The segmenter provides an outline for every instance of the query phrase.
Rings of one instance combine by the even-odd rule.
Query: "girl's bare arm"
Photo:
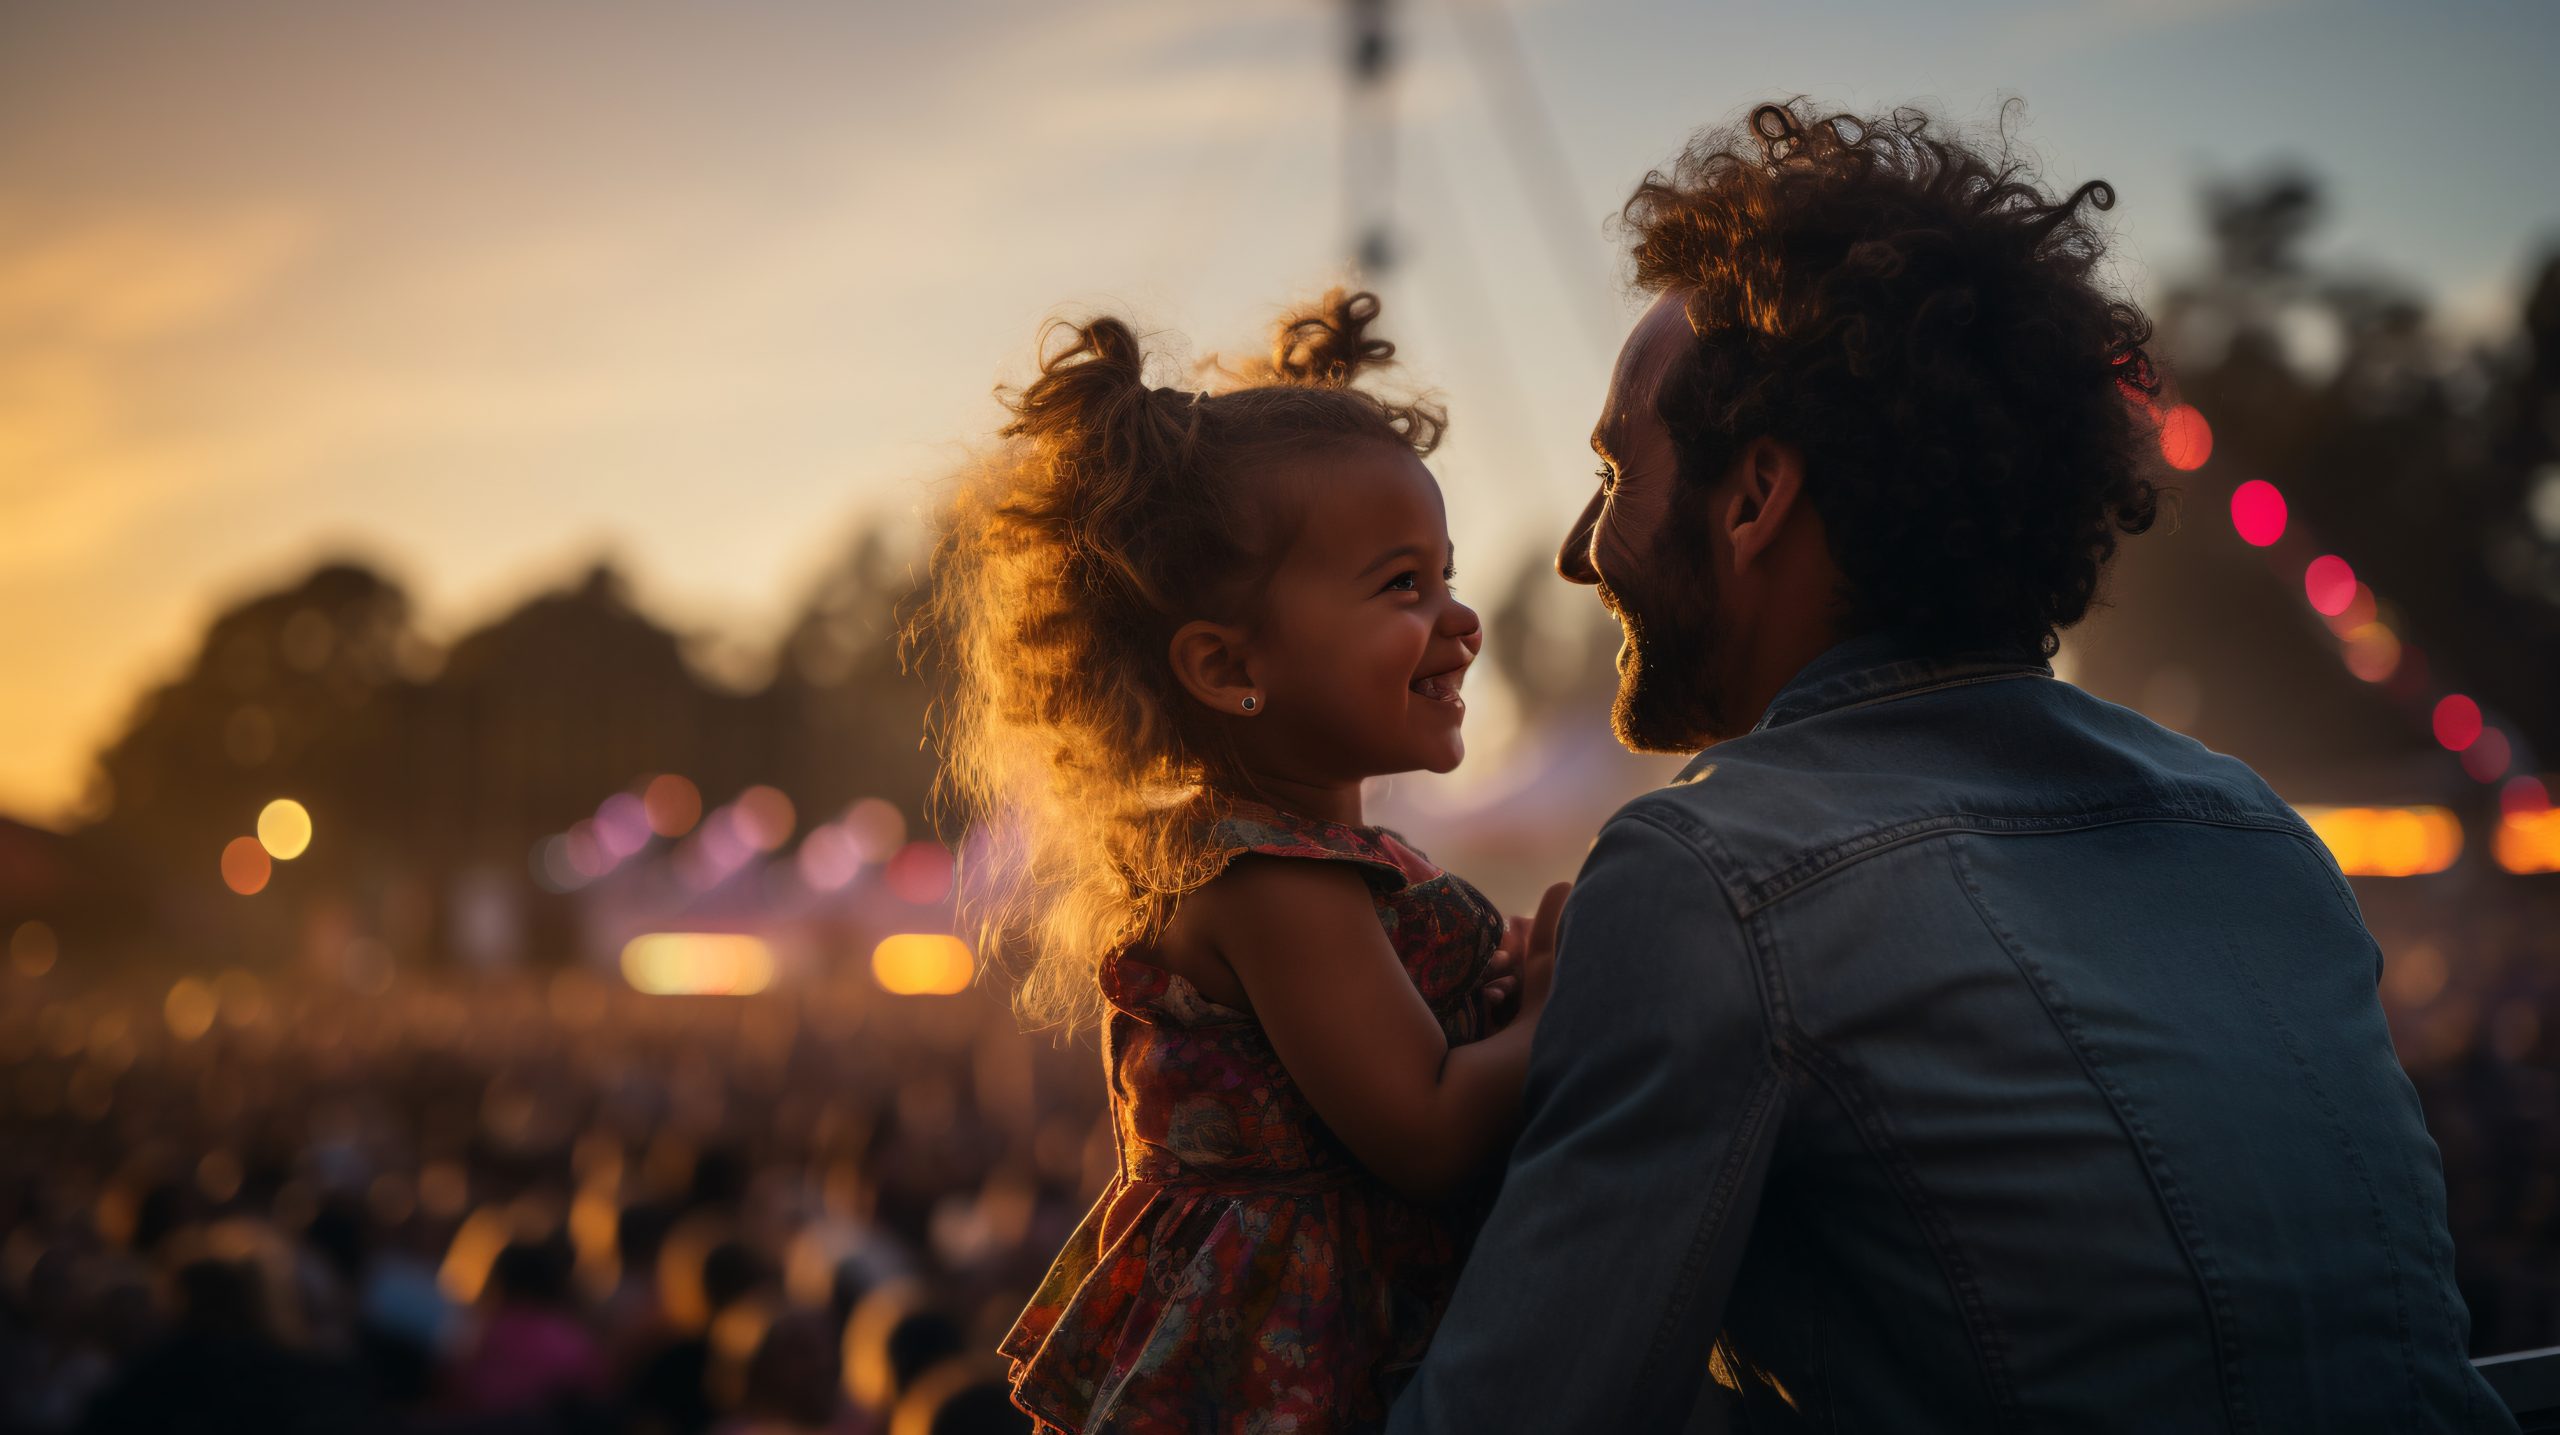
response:
[[[1519,1015],[1497,1034],[1453,1049],[1378,924],[1368,889],[1358,874],[1339,864],[1247,856],[1197,895],[1199,930],[1234,972],[1280,1058],[1318,1113],[1361,1160],[1391,1186],[1416,1199],[1437,1200],[1454,1193],[1506,1140],[1514,1125],[1566,883],[1547,892],[1525,956]]]

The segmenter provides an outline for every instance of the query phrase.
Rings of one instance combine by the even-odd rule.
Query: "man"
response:
[[[1932,134],[1920,115],[1819,118],[1798,101],[1703,138],[1628,203],[1639,287],[1658,296],[1624,347],[1597,432],[1602,484],[1558,556],[1563,576],[1595,587],[1624,629],[1614,727],[1630,748],[1702,752],[1672,785],[1632,801],[1603,828],[1572,895],[1507,1179],[1428,1358],[1395,1410],[1392,1431],[2466,1431],[2516,1428],[2468,1360],[2437,1153],[2390,1045],[2377,995],[2380,955],[2333,860],[2248,768],[2050,677],[2057,631],[2082,618],[2119,534],[2146,529],[2158,502],[2138,460],[2153,392],[2141,316],[2096,287],[2098,184],[2056,202],[2002,158]]]

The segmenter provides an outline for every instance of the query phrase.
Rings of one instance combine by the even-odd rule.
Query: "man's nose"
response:
[[[1557,555],[1555,567],[1560,577],[1575,584],[1594,585],[1599,581],[1599,575],[1591,560],[1593,536],[1605,499],[1604,495],[1595,493],[1569,532]]]

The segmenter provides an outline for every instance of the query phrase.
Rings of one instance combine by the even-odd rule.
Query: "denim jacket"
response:
[[[1788,684],[1753,732],[1705,751],[1671,784],[1625,805],[1601,831],[1565,911],[1552,994],[1533,1048],[1522,1129],[1497,1201],[1427,1358],[1393,1410],[1392,1435],[1662,1431],[2513,1431],[2516,1424],[2467,1360],[2468,1314],[2454,1284],[2440,1158],[2391,1046],[2377,992],[2381,956],[2335,863],[2303,822],[2246,766],[2060,681],[2029,655],[1934,655],[1886,634],[1837,645]]]

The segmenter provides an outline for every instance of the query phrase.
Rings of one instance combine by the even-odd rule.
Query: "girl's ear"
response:
[[[1181,627],[1170,640],[1169,658],[1178,680],[1194,699],[1217,712],[1229,715],[1251,714],[1260,707],[1261,692],[1250,676],[1242,629],[1197,619]]]

